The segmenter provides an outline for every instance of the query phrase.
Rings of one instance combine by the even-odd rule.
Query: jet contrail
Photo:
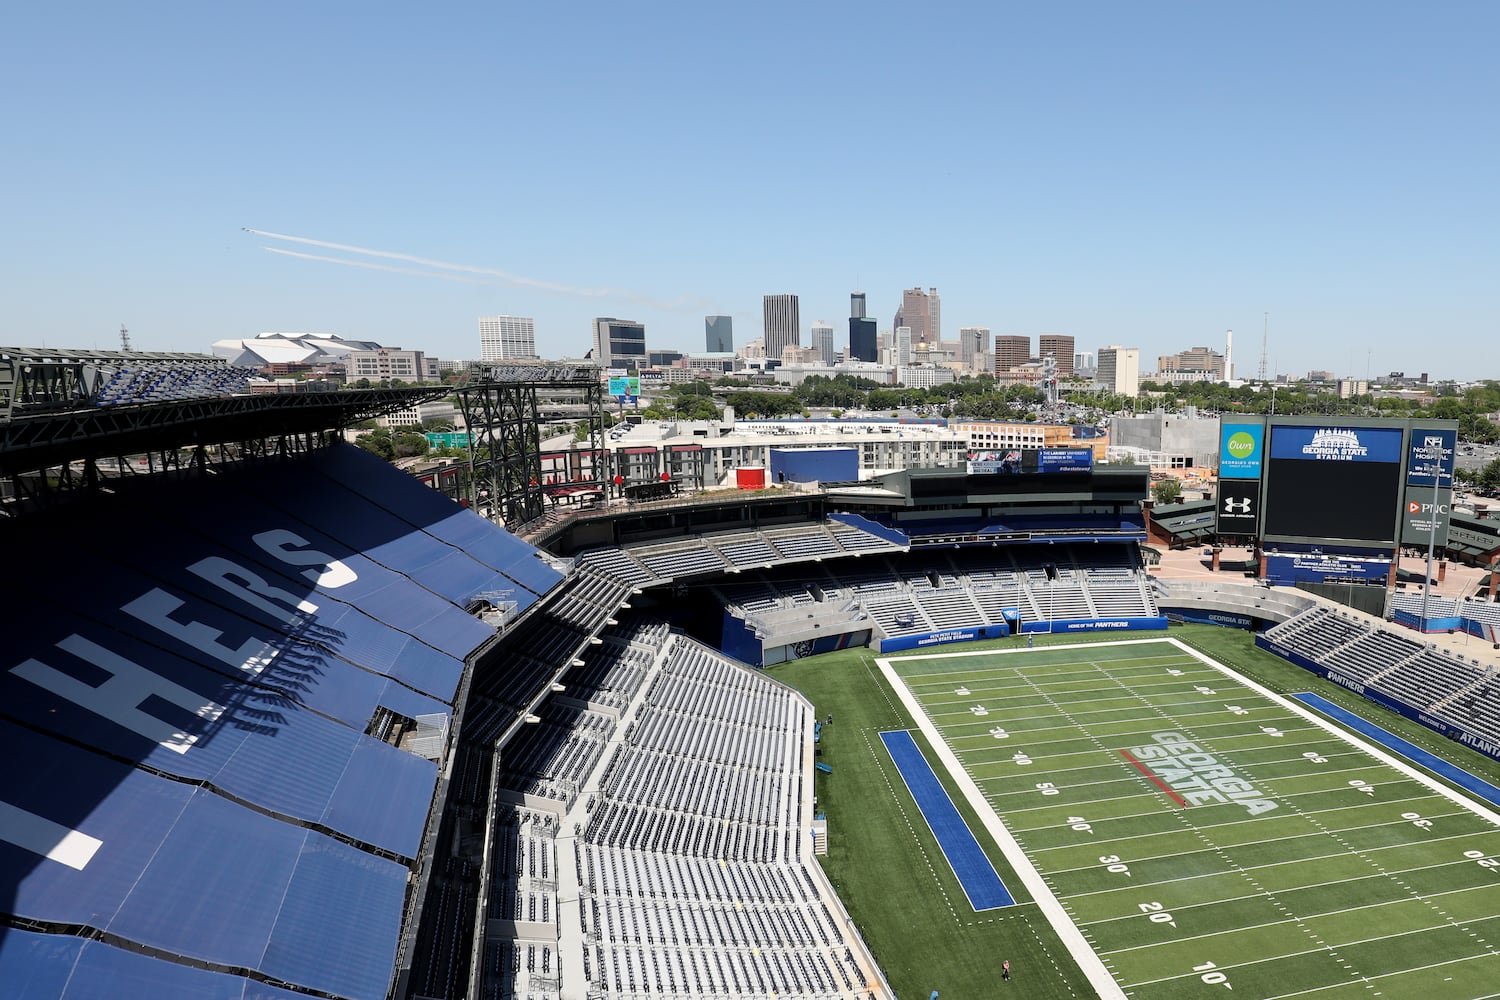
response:
[[[266,238],[355,254],[406,262],[429,268],[490,276],[508,284],[594,298],[615,294],[627,294],[608,289],[588,289],[530,278],[498,269],[430,259],[414,255],[343,244],[297,236],[267,232],[244,228],[245,232]],[[339,262],[329,258],[314,258],[331,262]],[[406,271],[401,273],[427,273]]]
[[[386,272],[434,278],[473,284],[488,285],[507,285],[508,283],[499,280],[404,267],[313,254],[262,245],[260,249],[276,254],[302,259]]]
[[[667,301],[627,290],[603,288],[590,289],[525,277],[499,269],[438,260],[412,255],[242,227],[242,231],[256,236],[324,249],[414,264],[426,269],[401,267],[300,252],[280,248],[261,246],[265,251],[302,259],[422,277],[431,277],[476,284],[526,287],[588,298],[616,298],[653,308],[672,310],[711,307],[705,300],[685,297]]]

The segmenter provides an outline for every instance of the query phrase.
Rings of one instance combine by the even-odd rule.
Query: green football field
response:
[[[887,859],[943,900],[930,920],[956,923],[955,946],[991,948],[949,996],[992,995],[986,968],[1012,949],[1031,967],[1025,995],[1165,997],[1468,998],[1500,994],[1500,817],[1382,749],[1171,641],[1157,640],[969,651],[962,647],[868,658],[851,681],[885,689],[866,731],[905,727],[927,737],[923,750],[1018,901],[1013,911],[965,912],[965,896],[897,774],[866,735],[852,767],[877,765],[928,874],[903,859]],[[891,974],[899,993],[939,987],[945,965],[904,953],[876,928],[866,931],[878,955],[894,947],[912,978]],[[866,924],[857,859],[830,860],[830,875],[847,882],[855,921]],[[835,829],[841,821],[840,796],[824,794]],[[866,842],[884,823],[866,807]],[[1324,691],[1310,674],[1301,689]]]

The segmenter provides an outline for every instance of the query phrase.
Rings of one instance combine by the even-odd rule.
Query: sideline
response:
[[[1127,996],[1016,841],[1003,824],[974,781],[942,738],[937,728],[905,683],[894,671],[891,658],[882,657],[875,659],[884,676],[922,732],[938,757],[1010,864],[1101,1000],[1127,1000]],[[932,656],[912,656],[899,659],[928,659]],[[936,654],[941,657],[955,654]]]
[[[1312,707],[1432,772],[1441,776],[1491,804],[1500,806],[1500,788],[1438,756],[1316,694],[1303,692],[1290,696]]]

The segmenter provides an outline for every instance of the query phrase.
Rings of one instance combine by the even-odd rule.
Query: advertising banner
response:
[[[1004,622],[994,624],[947,629],[939,631],[886,638],[880,641],[880,651],[885,652],[908,649],[918,649],[936,645],[992,638],[1003,638],[1011,633]]]
[[[1221,535],[1253,535],[1258,531],[1260,513],[1259,506],[1260,480],[1230,479],[1221,479],[1218,485],[1216,532]]]
[[[1042,473],[1078,471],[1089,471],[1092,467],[1093,452],[1089,449],[1054,449],[1044,448],[1039,451],[1037,467]]]
[[[1390,569],[1390,559],[1364,559],[1314,553],[1293,553],[1289,554],[1270,554],[1266,556],[1265,577],[1279,584],[1302,582],[1340,582],[1351,581],[1381,583],[1386,580]]]
[[[610,395],[621,401],[626,402],[632,401],[640,395],[640,381],[638,377],[610,377],[608,385],[608,391]]]
[[[1045,448],[1041,449],[1004,449],[971,451],[967,453],[967,473],[972,474],[992,474],[1089,472],[1093,466],[1093,452],[1088,448]]]
[[[1247,615],[1220,611],[1206,610],[1202,608],[1178,608],[1164,607],[1160,610],[1170,617],[1174,615],[1181,618],[1183,622],[1188,623],[1215,625],[1221,627],[1253,630],[1257,619]]]
[[[967,453],[967,474],[1009,474],[1022,472],[1023,454],[1019,448],[1010,450],[984,451],[971,451]]]
[[[1064,633],[1089,631],[1142,630],[1164,630],[1168,628],[1169,621],[1165,616],[1104,619],[1061,619],[1049,621],[1034,621],[1025,623],[1020,630],[1025,633]]]
[[[1442,488],[1432,489],[1429,476],[1429,485],[1425,487],[1415,486],[1408,487],[1402,517],[1401,544],[1426,548],[1435,527],[1438,536],[1432,543],[1440,547],[1446,545],[1451,507],[1451,489]]]
[[[1273,425],[1271,432],[1270,457],[1274,459],[1290,459],[1314,461],[1396,463],[1401,462],[1402,430],[1395,428],[1362,427],[1356,428],[1333,426],[1320,427]]]
[[[1221,439],[1219,465],[1219,477],[1235,479],[1257,479],[1261,478],[1264,441],[1264,426],[1260,424],[1232,423],[1222,423],[1221,428]]]
[[[1440,487],[1452,487],[1455,456],[1456,433],[1455,429],[1433,429],[1413,428],[1408,451],[1407,482],[1409,486],[1434,486],[1434,470]]]

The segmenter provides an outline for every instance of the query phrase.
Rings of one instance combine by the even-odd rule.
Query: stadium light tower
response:
[[[1429,524],[1429,540],[1424,578],[1421,629],[1425,633],[1427,628],[1435,546],[1439,513],[1439,492],[1442,467],[1443,451],[1442,438],[1436,435],[1429,437],[1422,451],[1422,456],[1427,462],[1427,468],[1433,479],[1433,495],[1432,508]]]

